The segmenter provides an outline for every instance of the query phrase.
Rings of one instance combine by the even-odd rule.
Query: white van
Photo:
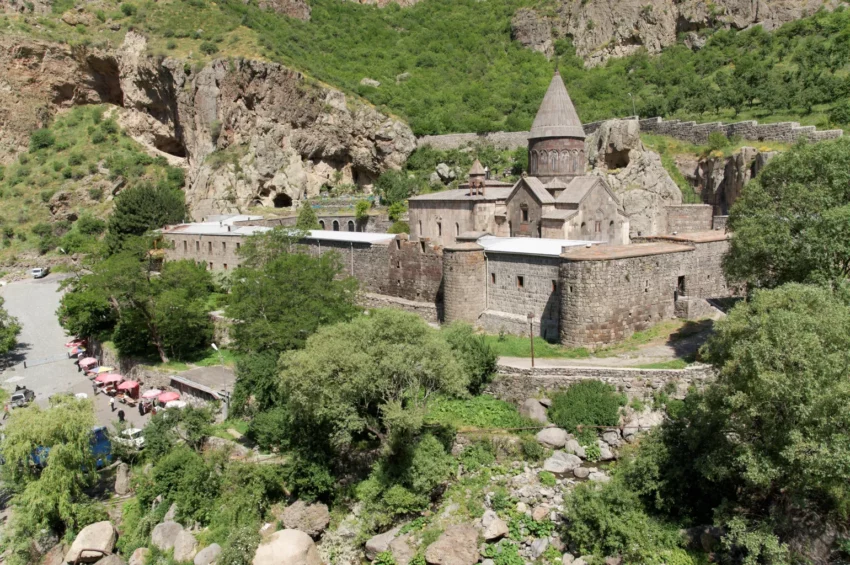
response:
[[[40,267],[38,268],[33,268],[31,271],[33,278],[36,279],[42,278],[48,275],[49,271],[49,267]]]

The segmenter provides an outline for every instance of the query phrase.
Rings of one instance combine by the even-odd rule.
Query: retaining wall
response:
[[[568,388],[572,384],[587,380],[597,380],[608,383],[631,398],[635,397],[644,398],[651,396],[653,392],[665,389],[671,383],[677,389],[670,395],[682,399],[692,385],[700,389],[715,376],[714,369],[709,365],[697,364],[681,370],[602,367],[569,367],[522,369],[499,364],[496,378],[488,385],[486,392],[504,400],[518,403],[528,398],[544,396],[552,392]]]

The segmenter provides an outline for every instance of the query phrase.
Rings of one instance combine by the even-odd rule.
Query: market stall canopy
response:
[[[115,370],[114,367],[111,367],[106,366],[102,367],[99,367],[93,371],[96,373],[99,374],[108,373]]]
[[[86,350],[82,347],[77,346],[70,348],[69,354],[73,356],[85,351]]]
[[[94,380],[103,384],[120,382],[124,380],[124,378],[122,375],[113,373],[109,373],[103,374],[97,376]]]
[[[75,339],[65,344],[65,347],[73,347],[84,346],[87,344],[87,340],[83,339]]]
[[[127,380],[117,386],[118,390],[129,390],[134,389],[139,387],[139,383],[136,381],[131,380]]]
[[[158,397],[161,393],[162,395],[162,391],[158,389],[151,389],[147,391],[146,391],[142,394],[142,398],[147,399],[152,399]]]
[[[97,359],[92,357],[88,357],[81,359],[79,362],[80,367],[88,367],[93,366],[97,364]]]
[[[164,392],[160,394],[157,398],[158,401],[163,404],[167,404],[168,402],[181,399],[179,393],[170,391],[168,392]]]
[[[184,408],[188,405],[185,401],[179,400],[174,400],[170,401],[165,404],[165,408],[176,408],[180,409]]]

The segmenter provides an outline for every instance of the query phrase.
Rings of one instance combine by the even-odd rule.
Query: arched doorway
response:
[[[348,221],[348,231],[350,232],[354,232],[355,230],[355,225],[354,221]]]
[[[319,225],[321,230],[325,230],[325,225],[324,220],[319,220]]]
[[[333,227],[333,231],[339,231],[339,222],[336,220],[334,220],[332,225]]]

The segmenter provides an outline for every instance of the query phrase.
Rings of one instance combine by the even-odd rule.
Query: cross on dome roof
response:
[[[529,139],[561,137],[580,138],[585,138],[584,130],[559,72],[556,70],[545,95],[531,128]]]

